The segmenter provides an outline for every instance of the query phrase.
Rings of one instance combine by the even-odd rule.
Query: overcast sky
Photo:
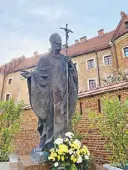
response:
[[[117,25],[120,19],[120,12],[121,10],[128,13],[128,0],[82,0],[0,0],[0,65],[11,60],[12,58],[16,58],[25,55],[26,57],[30,57],[34,51],[39,51],[39,53],[46,52],[50,46],[48,40],[51,33],[58,32],[62,37],[64,43],[64,32],[58,28],[64,27],[67,22],[69,24],[69,28],[75,32],[70,35],[70,44],[74,43],[74,40],[86,35],[89,38],[97,35],[97,31],[103,27],[106,33],[114,29]]]

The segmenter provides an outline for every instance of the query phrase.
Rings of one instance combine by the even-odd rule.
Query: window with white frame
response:
[[[94,79],[90,79],[88,83],[89,83],[89,89],[91,90],[96,88],[96,80]]]
[[[87,60],[87,64],[89,70],[90,69],[95,67],[95,63],[94,59],[89,59],[91,60]]]
[[[10,94],[6,94],[5,99],[5,101],[9,101],[10,99]]]
[[[124,57],[128,57],[128,47],[126,47],[122,50],[124,50]]]
[[[112,59],[111,55],[107,55],[109,56],[104,56],[104,65],[107,65],[112,64]]]

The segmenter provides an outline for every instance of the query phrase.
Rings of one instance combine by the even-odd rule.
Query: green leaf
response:
[[[21,102],[17,104],[12,100],[6,102],[0,101],[0,133],[0,161],[7,161],[9,153],[13,151],[14,147],[13,146],[14,135],[19,131],[21,119],[21,115],[22,111],[23,103]]]

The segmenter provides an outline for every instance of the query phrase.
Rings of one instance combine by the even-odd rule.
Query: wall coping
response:
[[[88,97],[96,95],[105,93],[119,90],[126,89],[128,88],[128,82],[125,81],[124,83],[124,81],[119,83],[113,84],[111,84],[107,86],[99,88],[93,90],[89,90],[78,94],[78,98]]]
[[[78,99],[86,97],[89,97],[105,93],[119,90],[126,89],[128,88],[128,82],[124,81],[119,83],[113,84],[111,84],[107,86],[94,89],[95,90],[90,90],[83,92],[79,93],[78,95]],[[26,110],[32,109],[31,108],[30,104],[27,105],[23,108]]]

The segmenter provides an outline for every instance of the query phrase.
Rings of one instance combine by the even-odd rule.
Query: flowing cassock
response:
[[[68,80],[67,77],[67,72],[66,65],[68,64],[66,61],[66,56],[60,54],[56,56],[52,56],[52,53],[49,53],[48,55],[42,56],[37,64],[35,71],[32,72],[30,78],[28,78],[29,97],[31,106],[34,112],[37,116],[39,120],[38,125],[38,130],[40,134],[40,146],[42,149],[51,147],[51,143],[53,143],[53,140],[57,138],[59,135],[64,136],[62,135],[66,132],[67,116],[67,89],[68,91],[68,113],[69,123],[75,110],[78,92],[78,80],[76,68],[72,62],[68,66]],[[68,84],[68,90],[67,87],[67,82]]]

